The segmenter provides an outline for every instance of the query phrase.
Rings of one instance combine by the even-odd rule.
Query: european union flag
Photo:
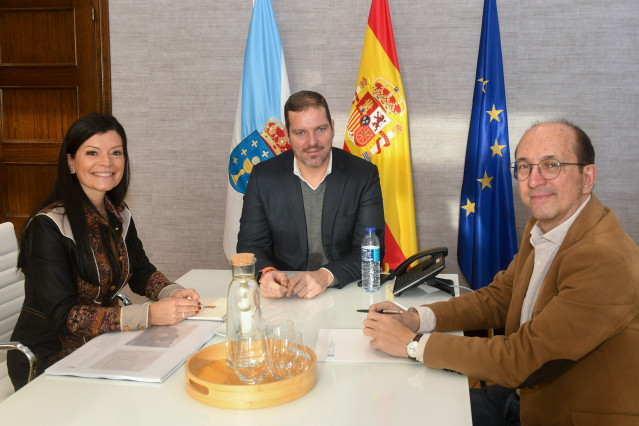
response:
[[[474,93],[461,196],[460,222],[458,241],[458,261],[462,273],[474,290],[491,283],[495,274],[508,266],[517,250],[511,177],[509,167],[510,160],[504,80],[499,27],[496,0],[485,0]]]

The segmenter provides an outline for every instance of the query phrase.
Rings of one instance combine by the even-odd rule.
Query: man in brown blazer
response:
[[[453,370],[498,384],[470,391],[474,425],[522,424],[529,425],[639,425],[639,248],[621,226],[615,214],[592,194],[597,172],[594,162],[594,150],[587,135],[579,128],[567,122],[550,122],[536,125],[527,131],[517,147],[513,169],[522,200],[533,215],[526,227],[519,252],[505,271],[499,272],[489,286],[449,301],[413,308],[401,315],[381,315],[380,309],[399,309],[389,301],[374,305],[364,323],[364,334],[373,337],[370,346],[396,356],[412,357],[432,368]],[[505,327],[505,335],[491,338],[473,338],[442,333],[447,331],[498,328]]]

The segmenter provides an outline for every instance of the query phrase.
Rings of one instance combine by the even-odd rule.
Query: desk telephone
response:
[[[419,252],[408,258],[398,266],[395,270],[391,270],[387,279],[395,278],[393,293],[395,296],[399,296],[407,289],[418,286],[424,283],[450,294],[454,297],[454,281],[437,277],[435,276],[445,268],[445,257],[448,253],[447,247],[438,247]],[[408,269],[409,265],[424,257],[422,261],[410,269]]]

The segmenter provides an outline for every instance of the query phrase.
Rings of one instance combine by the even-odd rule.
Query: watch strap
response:
[[[258,272],[256,275],[256,279],[259,285],[261,279],[264,274],[272,270],[278,270],[274,267],[270,266],[268,267],[266,267],[259,271]]]
[[[417,358],[417,348],[419,343],[418,343],[421,338],[424,335],[419,333],[414,336],[414,338],[409,343],[406,348],[407,354],[409,358],[416,360]]]

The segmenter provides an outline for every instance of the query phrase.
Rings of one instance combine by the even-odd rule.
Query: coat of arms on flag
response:
[[[275,118],[271,118],[264,126],[264,130],[260,133],[256,130],[238,144],[231,153],[229,161],[229,181],[233,188],[244,195],[252,168],[257,164],[290,149],[291,147],[288,141],[283,123]]]
[[[384,205],[385,227],[385,247],[384,270],[394,269],[409,256],[417,251],[417,244],[410,151],[407,105],[399,68],[389,8],[387,0],[372,0],[365,34],[359,71],[356,80],[355,95],[353,100],[345,137],[344,149],[355,155],[373,163],[378,167]]]
[[[352,109],[347,128],[348,139],[357,146],[364,148],[362,155],[367,161],[371,161],[373,156],[380,153],[383,147],[390,146],[392,138],[404,130],[398,118],[406,113],[406,105],[400,90],[382,78],[375,79],[372,83],[366,78],[362,78],[357,87]]]

